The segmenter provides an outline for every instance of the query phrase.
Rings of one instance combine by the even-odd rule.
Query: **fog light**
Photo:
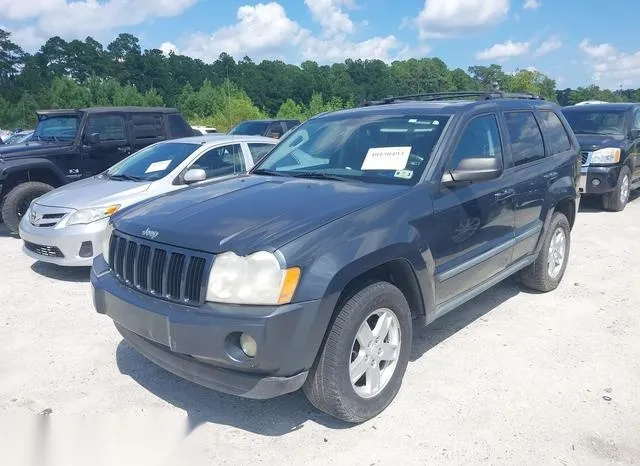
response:
[[[592,185],[597,187],[597,185],[598,187],[601,183],[599,179],[593,179],[592,181]]]
[[[85,241],[87,242],[83,242],[79,251],[79,256],[85,258],[92,257],[93,255],[93,246],[91,241]]]
[[[257,352],[257,344],[254,338],[246,333],[242,333],[240,336],[240,345],[242,350],[248,357],[252,358],[256,356]]]

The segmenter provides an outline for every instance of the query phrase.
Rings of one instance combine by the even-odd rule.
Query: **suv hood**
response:
[[[45,206],[78,209],[108,206],[112,204],[130,204],[132,199],[137,195],[146,191],[150,186],[151,182],[117,181],[99,175],[71,183],[54,190],[38,198],[37,204]]]
[[[410,188],[403,186],[356,183],[249,175],[245,175],[217,184],[199,187],[149,200],[114,215],[115,229],[139,237],[146,228],[158,232],[156,241],[181,247],[213,253],[232,251],[244,255],[261,250],[274,251],[289,242],[340,217],[391,198]]]
[[[0,145],[0,160],[13,158],[43,155],[50,155],[53,151],[58,152],[63,152],[73,144],[71,141],[57,142],[50,142],[30,141],[26,143],[11,145]]]
[[[594,135],[576,134],[576,137],[580,145],[580,149],[586,151],[591,151],[609,147],[618,148],[623,148],[626,139],[622,136],[606,135]]]

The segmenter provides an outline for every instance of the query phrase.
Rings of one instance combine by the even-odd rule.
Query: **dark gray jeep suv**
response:
[[[578,207],[579,151],[577,142],[558,106],[526,94],[464,93],[390,98],[358,108],[319,115],[291,132],[248,175],[144,202],[115,214],[105,237],[104,254],[95,260],[91,276],[96,310],[111,317],[126,341],[153,362],[182,377],[220,391],[252,398],[270,398],[302,388],[315,407],[349,422],[362,422],[379,414],[398,394],[410,355],[413,329],[426,325],[518,271],[525,285],[545,293],[559,286],[569,258],[570,235]]]

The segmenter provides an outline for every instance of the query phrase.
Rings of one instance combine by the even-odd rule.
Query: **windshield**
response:
[[[268,126],[268,122],[250,121],[241,123],[231,130],[228,134],[243,135],[261,135],[265,133]]]
[[[261,161],[253,173],[316,178],[339,179],[374,183],[415,184],[422,174],[448,119],[446,116],[415,115],[396,115],[337,116],[310,120],[299,127],[284,140]]]
[[[202,146],[191,143],[183,143],[169,142],[150,146],[137,152],[110,168],[106,173],[107,177],[114,180],[149,181],[154,181],[163,178],[181,164],[188,156],[192,154]]]
[[[80,116],[67,115],[65,116],[41,116],[37,126],[35,130],[33,139],[46,141],[47,140],[58,140],[71,141],[75,139],[78,129],[80,121]]]
[[[578,111],[565,111],[564,114],[575,134],[621,135],[625,134],[626,120],[626,113],[621,111],[609,111],[593,110],[589,111],[582,110]]]

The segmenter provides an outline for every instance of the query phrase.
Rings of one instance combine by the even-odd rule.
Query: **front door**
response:
[[[443,304],[462,292],[472,289],[505,269],[511,262],[514,238],[514,225],[515,221],[513,179],[504,172],[498,179],[461,186],[450,187],[442,186],[434,196],[435,222],[431,225],[430,244],[436,267],[436,304]],[[489,157],[503,158],[502,144],[497,117],[493,113],[476,117],[468,123],[446,167],[448,171],[455,169],[461,161],[468,158]]]
[[[124,114],[116,113],[100,113],[89,116],[84,130],[85,158],[84,168],[87,172],[87,176],[98,174],[116,164],[131,153],[131,147],[126,129],[126,123]],[[97,134],[100,141],[88,143],[88,137],[93,134]]]

